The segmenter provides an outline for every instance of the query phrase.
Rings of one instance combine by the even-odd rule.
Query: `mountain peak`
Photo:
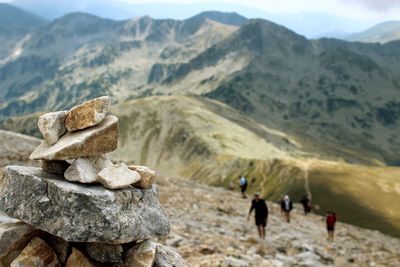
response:
[[[203,12],[198,14],[186,20],[186,21],[193,20],[200,21],[204,21],[205,19],[209,19],[220,23],[235,26],[240,26],[247,22],[247,18],[235,12],[231,12],[209,11],[205,11]]]
[[[0,3],[0,25],[3,27],[10,27],[27,28],[31,29],[44,24],[46,20],[34,14],[9,4],[4,3]]]

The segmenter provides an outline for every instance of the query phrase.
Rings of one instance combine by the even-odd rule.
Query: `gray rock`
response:
[[[66,128],[70,131],[74,131],[88,128],[96,125],[101,122],[104,118],[108,110],[111,105],[111,99],[107,95],[102,97],[96,98],[74,107],[70,110],[65,121]]]
[[[70,167],[66,170],[64,174],[64,178],[69,181],[84,183],[94,183],[98,181],[98,174],[102,169],[113,166],[112,162],[103,156],[98,157],[86,157],[77,159],[73,161]]]
[[[54,112],[45,114],[39,117],[38,122],[38,127],[43,137],[47,143],[47,144],[51,146],[57,142],[61,136],[67,132],[67,128],[65,126],[65,120],[68,113],[68,111],[57,111],[59,112]]]
[[[140,180],[140,174],[135,171],[130,170],[124,163],[118,163],[118,164],[105,168],[98,173],[98,181],[105,187],[111,189],[119,189],[126,188]]]
[[[19,219],[38,228],[60,237],[69,242],[95,242],[119,244],[156,237],[164,236],[168,234],[170,227],[166,214],[160,205],[156,189],[143,189],[131,188],[119,190],[108,190],[101,186],[77,184],[71,183],[56,175],[43,172],[40,168],[10,166],[5,168],[7,174],[0,179],[0,208],[8,215]]]
[[[88,254],[91,258],[92,259],[99,262],[110,263],[118,263],[122,262],[123,250],[123,249],[122,245],[111,244],[101,243],[86,243],[86,250]]]
[[[64,173],[70,165],[68,162],[64,161],[50,161],[45,160],[41,161],[41,168],[46,172],[47,172],[55,174],[64,174]]]
[[[136,245],[132,248],[127,251],[123,264],[118,265],[118,267],[129,267],[133,266],[138,267],[152,267],[154,263],[156,255],[157,249],[157,244],[149,240],[145,240]]]
[[[119,131],[118,124],[118,118],[114,116],[107,116],[100,124],[85,130],[73,132],[70,132],[61,137],[57,143],[50,147],[46,142],[42,142],[31,155],[29,159],[36,160],[63,160],[74,159],[82,157],[97,156],[111,152],[117,148]]]
[[[160,244],[157,244],[157,251],[155,261],[153,267],[186,267],[190,266],[187,262],[182,259],[182,258],[177,252],[170,248]]]
[[[0,266],[8,266],[21,252],[28,243],[34,234],[34,229],[33,227],[22,222],[17,222],[15,223],[7,223],[0,225]]]

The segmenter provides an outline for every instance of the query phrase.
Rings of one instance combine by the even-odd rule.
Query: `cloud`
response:
[[[387,11],[391,9],[400,7],[400,1],[398,0],[340,0],[343,2],[347,3],[351,1],[352,2],[358,3],[363,5],[368,8],[377,11]]]

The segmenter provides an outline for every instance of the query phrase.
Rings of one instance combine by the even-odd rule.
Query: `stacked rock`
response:
[[[156,243],[150,239],[166,236],[169,232],[170,225],[167,217],[158,200],[157,192],[153,185],[155,172],[144,166],[128,166],[123,163],[114,164],[104,155],[117,149],[119,131],[118,117],[106,114],[112,102],[109,97],[100,97],[68,110],[45,114],[39,118],[38,125],[44,140],[31,155],[31,159],[43,161],[40,168],[13,166],[6,167],[6,174],[0,182],[0,209],[10,216],[23,221],[0,226],[0,266],[89,266],[132,266],[187,266],[180,256],[166,247]]]

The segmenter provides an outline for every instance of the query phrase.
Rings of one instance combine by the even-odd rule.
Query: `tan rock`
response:
[[[103,156],[98,157],[87,157],[81,158],[74,160],[69,168],[65,171],[64,176],[66,180],[74,182],[87,183],[92,183],[97,182],[98,174],[102,169],[113,166],[112,162]]]
[[[70,165],[68,162],[64,161],[50,161],[45,160],[41,161],[41,167],[43,170],[43,171],[54,174],[63,174],[67,169]]]
[[[145,166],[138,166],[132,165],[128,168],[139,173],[141,179],[140,180],[140,181],[134,184],[135,187],[139,187],[142,188],[147,189],[151,187],[154,181],[156,176],[156,172]]]
[[[114,151],[117,148],[119,131],[118,124],[118,118],[114,116],[107,116],[100,124],[82,131],[70,132],[66,134],[54,145],[50,146],[45,142],[38,146],[32,154],[29,159],[36,160],[40,159],[45,160],[61,160],[74,159],[82,157],[97,156]]]
[[[65,126],[65,122],[68,112],[69,111],[57,111],[59,112],[54,112],[45,114],[39,117],[38,122],[38,127],[43,137],[49,146],[54,144],[59,140],[60,136],[61,136],[67,132],[67,130]]]
[[[138,172],[130,170],[124,163],[120,163],[113,166],[105,168],[98,173],[98,181],[105,187],[111,189],[119,189],[126,188],[140,180],[140,176]]]
[[[95,266],[90,259],[77,249],[76,248],[72,248],[72,253],[69,257],[65,265],[65,267],[93,267]]]
[[[50,240],[51,244],[50,244],[54,250],[58,258],[58,260],[62,263],[60,264],[65,264],[65,263],[67,259],[69,246],[70,246],[70,243],[59,237],[55,236],[51,236]]]
[[[67,128],[69,132],[88,128],[96,125],[100,123],[104,119],[106,114],[108,110],[111,105],[111,99],[107,96],[103,96],[86,102],[80,105],[73,107],[69,112],[65,121],[66,128]]]
[[[10,266],[13,267],[59,267],[61,266],[56,255],[53,250],[48,244],[38,237],[34,237],[28,245],[24,249],[18,257],[12,262]]]
[[[147,241],[143,241],[127,251],[123,264],[118,265],[118,267],[129,267],[133,266],[138,267],[152,267],[154,263],[156,255],[157,249],[157,245],[149,240],[145,240]]]
[[[22,222],[15,222],[13,223],[6,223],[0,225],[0,266],[5,265],[3,266],[8,266],[22,251],[32,238],[34,234],[34,228],[31,226]]]

